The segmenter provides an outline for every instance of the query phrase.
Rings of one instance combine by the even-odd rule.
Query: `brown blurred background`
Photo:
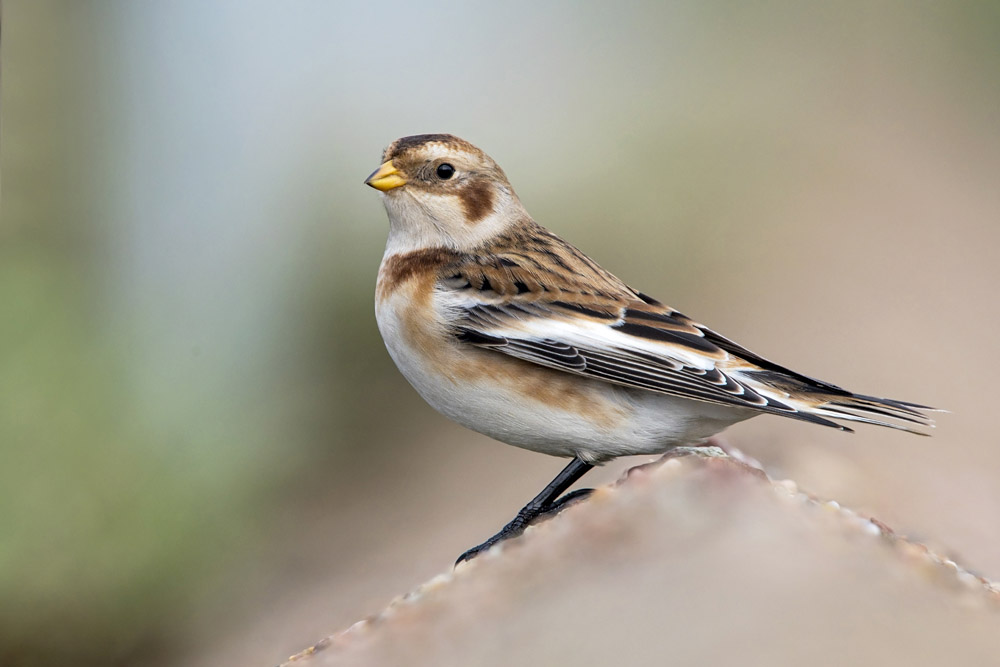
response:
[[[371,301],[387,223],[376,193],[361,184],[389,140],[411,133],[451,131],[483,147],[503,166],[530,212],[630,283],[780,363],[854,389],[949,408],[930,440],[863,426],[854,436],[766,416],[732,428],[727,439],[762,460],[772,474],[876,516],[988,577],[1000,579],[1000,438],[992,421],[1000,312],[1000,5],[994,2],[735,3],[731,2],[500,4],[197,2],[156,3],[8,0],[3,3],[0,240],[0,664],[271,665],[448,567],[459,552],[488,536],[555,474],[562,462],[504,446],[451,424],[424,405],[394,369],[377,334]],[[590,481],[609,480],[633,460],[610,465]]]

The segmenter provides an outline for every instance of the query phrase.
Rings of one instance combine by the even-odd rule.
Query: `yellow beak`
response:
[[[366,179],[365,184],[384,192],[405,185],[407,181],[402,176],[390,160],[384,163]]]

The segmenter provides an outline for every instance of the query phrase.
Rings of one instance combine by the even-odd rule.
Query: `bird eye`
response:
[[[448,180],[454,175],[455,171],[454,167],[448,163],[441,163],[436,169],[436,174],[440,179],[444,180]]]

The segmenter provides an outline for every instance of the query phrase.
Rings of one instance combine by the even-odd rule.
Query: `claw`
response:
[[[594,489],[580,489],[559,497],[563,492],[589,470],[593,466],[578,459],[574,459],[540,494],[519,511],[517,515],[496,534],[481,544],[470,549],[460,555],[455,564],[470,560],[499,542],[521,535],[527,527],[540,518],[552,517],[570,505],[590,495]]]

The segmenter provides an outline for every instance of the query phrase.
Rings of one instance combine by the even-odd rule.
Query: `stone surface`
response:
[[[801,492],[792,481],[773,481],[751,463],[715,448],[679,449],[655,463],[631,469],[619,483],[598,489],[592,497],[507,543],[391,602],[384,610],[294,656],[287,664],[296,667],[331,665],[689,665],[1000,664],[1000,587],[901,537],[880,522]]]

